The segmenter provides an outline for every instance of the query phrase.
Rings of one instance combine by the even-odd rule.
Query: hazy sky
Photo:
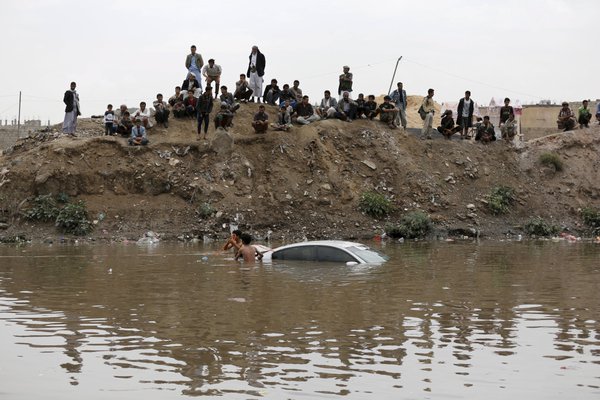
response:
[[[72,80],[77,82],[84,116],[104,113],[106,104],[136,106],[142,101],[151,102],[159,92],[169,97],[186,76],[184,62],[191,44],[196,44],[205,61],[213,57],[223,68],[222,83],[232,88],[240,73],[245,73],[251,46],[257,44],[266,57],[265,81],[277,78],[280,85],[300,79],[300,86],[313,102],[320,100],[325,89],[337,91],[337,78],[345,64],[354,72],[354,92],[379,95],[388,91],[397,57],[403,56],[394,83],[401,80],[409,94],[425,95],[429,87],[435,88],[437,101],[457,101],[468,88],[479,104],[487,104],[491,97],[508,97],[527,103],[549,98],[556,101],[600,98],[597,74],[600,69],[600,56],[597,52],[597,30],[600,5],[599,0],[522,0],[336,1],[200,1],[175,0],[164,1],[1,0],[0,26],[4,35],[0,43],[2,70],[0,77],[0,118],[9,120],[17,117],[19,90],[23,95],[21,120],[37,118],[61,123],[64,113],[62,96]]]

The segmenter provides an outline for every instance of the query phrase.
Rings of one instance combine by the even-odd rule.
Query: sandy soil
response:
[[[150,229],[168,238],[221,238],[228,234],[230,222],[258,237],[287,240],[322,238],[366,239],[381,234],[386,224],[396,222],[406,211],[423,210],[433,218],[438,238],[477,231],[481,237],[504,237],[523,233],[521,227],[531,216],[540,216],[577,235],[584,232],[579,209],[588,206],[600,207],[600,179],[597,172],[600,162],[600,131],[599,127],[552,135],[525,143],[518,149],[499,141],[487,146],[470,141],[444,140],[439,134],[432,141],[421,141],[412,131],[390,130],[383,122],[362,120],[349,123],[336,120],[321,121],[286,132],[269,131],[263,135],[255,134],[249,124],[258,105],[246,104],[238,112],[230,132],[235,141],[232,152],[223,151],[211,126],[208,141],[196,141],[195,122],[188,120],[171,120],[169,129],[155,127],[149,132],[150,145],[143,148],[129,147],[124,138],[101,136],[103,129],[100,120],[80,120],[78,138],[69,138],[53,132],[40,133],[19,142],[0,158],[0,237],[7,239],[19,235],[31,239],[55,238],[61,236],[52,225],[32,224],[20,215],[36,195],[66,193],[73,199],[85,200],[92,220],[98,220],[91,237],[98,239],[136,239]],[[397,208],[384,220],[375,220],[357,210],[361,193],[372,190],[386,194]],[[508,214],[495,216],[488,211],[485,203],[490,190],[500,184],[516,189],[518,200]],[[565,171],[559,172],[539,164],[539,155],[549,151],[558,153],[565,163]],[[410,96],[408,109],[409,127],[420,127],[421,121],[416,112],[423,96]],[[202,218],[199,208],[208,203],[217,212],[208,218]],[[266,110],[273,119],[277,111],[273,106]]]

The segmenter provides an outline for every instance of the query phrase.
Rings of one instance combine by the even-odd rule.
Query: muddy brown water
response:
[[[109,245],[0,247],[0,399],[163,399],[197,396],[239,399],[369,399],[509,399],[600,399],[600,246],[589,243],[517,242],[369,244],[391,257],[381,266],[318,265],[303,263],[240,265],[211,245],[158,244],[153,247],[121,244]]]

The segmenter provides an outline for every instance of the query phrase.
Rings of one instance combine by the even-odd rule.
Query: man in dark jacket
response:
[[[198,134],[198,140],[200,139],[199,135],[201,134],[202,123],[204,122],[204,134],[203,139],[207,139],[207,134],[209,122],[210,112],[211,114],[213,106],[212,91],[212,87],[207,85],[205,92],[199,97],[196,108],[197,114],[198,126],[197,130]]]
[[[255,95],[257,97],[257,101],[260,102],[260,97],[261,97],[264,72],[266,64],[265,56],[260,52],[257,46],[253,46],[251,53],[249,56],[249,63],[247,73],[249,80],[249,87],[253,92],[253,97],[251,98],[251,102],[254,102]]]
[[[76,82],[71,82],[70,86],[70,90],[67,90],[64,95],[63,100],[66,106],[65,109],[65,115],[63,123],[63,132],[71,136],[76,136],[75,133],[77,125],[77,117],[81,115],[79,105],[79,97],[76,91]]]
[[[467,135],[469,129],[472,125],[472,119],[474,111],[474,101],[470,98],[471,92],[466,90],[465,97],[460,100],[457,111],[457,125],[461,126],[461,139],[464,139]]]

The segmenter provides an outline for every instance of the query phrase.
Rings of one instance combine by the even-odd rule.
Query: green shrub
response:
[[[536,217],[531,219],[525,224],[524,228],[526,233],[531,236],[538,236],[543,237],[556,235],[560,231],[559,227],[550,223],[546,222],[542,217]]]
[[[541,164],[548,166],[553,166],[556,172],[557,171],[561,171],[564,169],[564,165],[562,160],[558,154],[554,153],[544,153],[540,155],[539,160]]]
[[[600,231],[600,211],[591,207],[587,207],[582,210],[582,215],[584,223],[589,227],[593,229],[594,233]]]
[[[393,238],[399,238],[401,237],[406,239],[421,238],[425,237],[433,230],[433,225],[429,216],[421,211],[416,211],[408,213],[402,217],[397,225],[390,225],[386,226],[385,231],[387,235]]]
[[[361,196],[359,203],[359,208],[361,211],[374,218],[382,218],[386,216],[393,211],[393,207],[390,200],[385,196],[381,194],[374,192],[364,192]]]
[[[515,200],[515,196],[514,189],[504,186],[499,186],[493,188],[489,196],[488,207],[494,215],[503,214],[507,213],[509,210],[509,206],[513,204]]]
[[[61,209],[56,219],[56,226],[65,233],[82,236],[90,232],[93,227],[89,219],[85,203],[80,201],[76,203],[65,204],[65,208]]]
[[[32,207],[25,212],[25,217],[30,220],[47,222],[50,221],[54,221],[58,215],[60,210],[59,209],[56,201],[50,193],[46,195],[40,195],[35,198],[32,203]]]
[[[208,218],[213,215],[216,211],[211,205],[210,203],[205,202],[200,205],[196,211],[196,212],[201,219],[205,219]]]

